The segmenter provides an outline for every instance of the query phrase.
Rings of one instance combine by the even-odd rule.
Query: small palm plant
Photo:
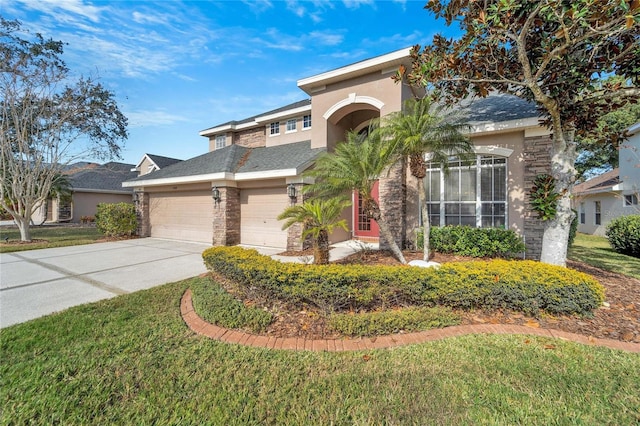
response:
[[[349,207],[351,203],[345,197],[333,197],[335,198],[323,199],[316,198],[306,201],[302,204],[288,207],[285,211],[278,216],[278,220],[286,220],[282,228],[284,230],[298,223],[303,225],[302,240],[311,235],[313,241],[314,255],[314,264],[329,264],[329,235],[337,228],[341,228],[348,231],[346,219],[340,219],[342,212],[345,208]]]

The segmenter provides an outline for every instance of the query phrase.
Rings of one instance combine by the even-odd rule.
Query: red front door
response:
[[[379,227],[375,220],[368,218],[361,206],[361,198],[357,192],[354,195],[354,237],[379,237]],[[378,201],[378,182],[375,183],[371,194],[376,201]]]

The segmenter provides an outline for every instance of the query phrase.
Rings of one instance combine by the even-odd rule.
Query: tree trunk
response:
[[[418,178],[418,189],[419,199],[423,224],[423,261],[429,261],[430,253],[430,222],[427,208],[426,203],[425,188],[423,179]]]
[[[322,230],[319,234],[315,242],[314,253],[314,264],[321,265],[325,265],[329,263],[329,239],[327,231]]]
[[[403,264],[407,263],[403,255],[401,250],[398,246],[392,233],[386,222],[382,218],[381,212],[377,202],[372,210],[373,210],[372,218],[377,222],[380,232],[381,237],[385,239],[389,244],[391,250],[396,259]]]
[[[27,242],[31,242],[30,225],[29,227],[30,218],[25,219],[17,215],[14,216],[14,220],[20,232],[21,237],[21,241]]]
[[[574,214],[571,208],[571,197],[575,172],[575,157],[573,141],[573,135],[554,135],[553,151],[551,160],[552,166],[552,175],[556,181],[556,191],[561,194],[557,204],[557,211],[555,219],[545,222],[540,262],[563,266],[566,266],[569,233]]]

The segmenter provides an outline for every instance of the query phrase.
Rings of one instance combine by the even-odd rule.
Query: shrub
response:
[[[352,314],[335,314],[330,317],[329,322],[330,327],[336,331],[348,336],[368,336],[392,334],[401,331],[419,331],[456,325],[460,323],[460,318],[448,308],[442,307],[412,307],[378,312]]]
[[[210,279],[205,277],[192,280],[191,289],[194,308],[203,319],[209,322],[226,328],[245,329],[255,333],[259,333],[265,331],[266,327],[273,321],[273,314],[254,307],[247,307],[224,290],[221,286]]]
[[[137,229],[137,219],[134,205],[127,203],[101,203],[97,205],[97,211],[95,216],[96,226],[100,232],[107,236],[113,237],[134,235]]]
[[[430,242],[432,250],[442,253],[447,253],[475,257],[513,257],[519,253],[523,252],[525,248],[522,238],[512,230],[508,230],[496,228],[475,228],[468,226],[446,226],[442,227],[432,227],[430,234]]]
[[[616,218],[609,223],[606,230],[606,235],[612,248],[617,252],[640,258],[640,215],[630,215]]]
[[[203,251],[203,259],[208,268],[237,283],[281,300],[294,303],[307,302],[329,312],[349,310],[372,310],[397,306],[432,306],[437,304],[463,308],[507,308],[535,314],[541,309],[551,313],[573,313],[586,314],[601,305],[604,298],[604,288],[589,275],[574,270],[532,261],[514,261],[504,260],[461,262],[442,265],[439,269],[398,266],[328,265],[306,265],[278,262],[253,250],[246,250],[239,247],[215,247]]]

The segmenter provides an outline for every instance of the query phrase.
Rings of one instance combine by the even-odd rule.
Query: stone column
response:
[[[299,223],[296,223],[287,229],[287,250],[291,251],[298,250],[303,250],[311,247],[312,243],[311,238],[306,238],[303,242],[302,239],[303,225]],[[297,197],[290,205],[302,204],[309,198],[309,194],[303,194],[302,191],[304,184],[300,183],[296,183],[295,186]]]
[[[233,187],[218,187],[220,194],[220,199],[217,203],[212,200],[213,206],[213,239],[212,244],[215,246],[226,246],[235,245],[240,243],[240,189]]]
[[[150,237],[149,203],[149,194],[142,191],[132,193],[133,194],[137,220],[138,224],[137,229],[137,235],[140,237]]]
[[[524,234],[526,249],[526,259],[539,260],[542,248],[542,240],[544,229],[544,222],[540,220],[532,208],[529,195],[531,189],[535,178],[539,174],[551,174],[551,159],[552,135],[544,135],[546,136],[529,137],[524,139],[524,157],[525,161],[524,176],[525,207],[524,212]]]

